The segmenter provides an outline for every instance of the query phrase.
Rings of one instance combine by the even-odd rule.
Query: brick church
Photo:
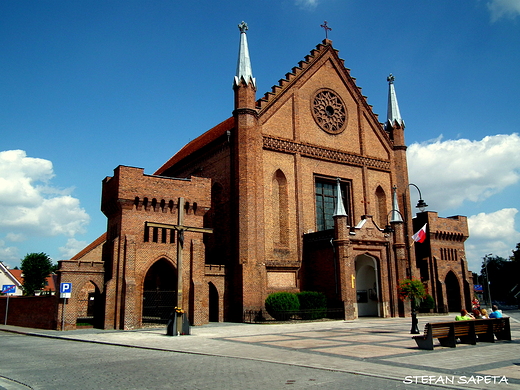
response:
[[[388,116],[381,124],[329,39],[325,39],[261,98],[257,99],[247,40],[247,24],[241,23],[237,71],[233,81],[234,105],[231,116],[186,145],[152,175],[144,174],[144,169],[120,166],[103,181],[102,210],[108,220],[106,233],[71,259],[60,261],[59,281],[73,283],[73,292],[64,318],[67,328],[74,328],[77,320],[84,317],[94,318],[97,326],[109,329],[131,329],[140,327],[151,318],[162,319],[176,307],[183,309],[193,326],[215,321],[243,321],[246,314],[261,311],[268,294],[279,291],[319,291],[326,294],[329,306],[340,310],[346,320],[366,316],[390,317],[407,315],[410,308],[397,298],[397,281],[410,277],[421,278],[434,298],[437,312],[455,311],[470,304],[472,279],[465,259],[464,242],[468,238],[467,219],[461,216],[442,218],[432,211],[421,211],[413,218],[409,192],[416,189],[409,183],[404,132],[405,125],[398,107],[393,75],[389,77]],[[412,235],[426,225],[426,240],[421,243],[414,242]]]

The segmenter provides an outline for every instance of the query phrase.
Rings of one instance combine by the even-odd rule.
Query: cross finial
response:
[[[247,22],[246,24],[243,20],[238,26],[238,29],[239,27],[241,33],[245,33],[248,29]]]
[[[387,77],[387,82],[388,80],[389,84],[393,84],[393,83],[395,79],[396,78],[392,75],[394,74],[389,73],[391,74]]]
[[[330,31],[333,29],[331,28],[327,25],[327,21],[324,21],[324,24],[320,25],[320,27],[324,28],[326,35],[326,39],[328,39],[328,31]]]

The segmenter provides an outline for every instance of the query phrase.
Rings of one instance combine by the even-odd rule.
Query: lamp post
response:
[[[492,305],[491,295],[490,288],[490,281],[489,277],[488,268],[489,256],[491,255],[486,255],[485,258],[486,279],[487,283],[487,290],[488,294],[489,306],[490,308]]]
[[[419,194],[419,198],[418,202],[416,206],[420,211],[420,212],[424,212],[426,208],[428,206],[424,200],[423,200],[421,192],[419,188],[416,184],[410,182],[408,186],[412,186],[416,188]],[[411,332],[412,334],[416,334],[420,333],[417,325],[418,323],[415,304],[414,302],[412,305],[412,325]]]
[[[397,188],[395,185],[393,188],[393,196],[392,209],[387,215],[387,220],[388,222],[383,232],[389,234],[395,231],[391,224],[399,223],[403,223],[405,219],[399,210],[397,199]],[[411,300],[411,310],[412,321],[410,333],[412,334],[416,334],[420,333],[418,327],[418,322],[416,309],[415,298]],[[419,194],[419,200],[416,206],[422,213],[428,206],[422,198],[421,192],[418,186],[410,182],[409,186],[414,186],[418,190]],[[411,265],[412,264],[408,263],[408,267],[407,273],[411,279],[412,275],[411,270]],[[408,258],[410,258],[410,248],[408,248]],[[388,217],[391,215],[390,221],[388,221]]]

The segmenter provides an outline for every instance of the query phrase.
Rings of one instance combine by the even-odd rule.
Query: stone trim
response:
[[[263,137],[263,149],[293,154],[299,154],[305,157],[315,158],[340,163],[365,167],[386,171],[390,172],[390,161],[367,157],[351,153],[344,152],[337,150],[320,147],[297,142],[290,140],[282,139],[266,136]]]

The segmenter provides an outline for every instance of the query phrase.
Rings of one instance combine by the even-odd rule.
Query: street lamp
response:
[[[413,186],[418,190],[419,194],[419,200],[416,206],[421,212],[425,212],[424,211],[428,206],[422,198],[422,195],[420,190],[418,186],[412,183],[409,183],[409,186]]]

